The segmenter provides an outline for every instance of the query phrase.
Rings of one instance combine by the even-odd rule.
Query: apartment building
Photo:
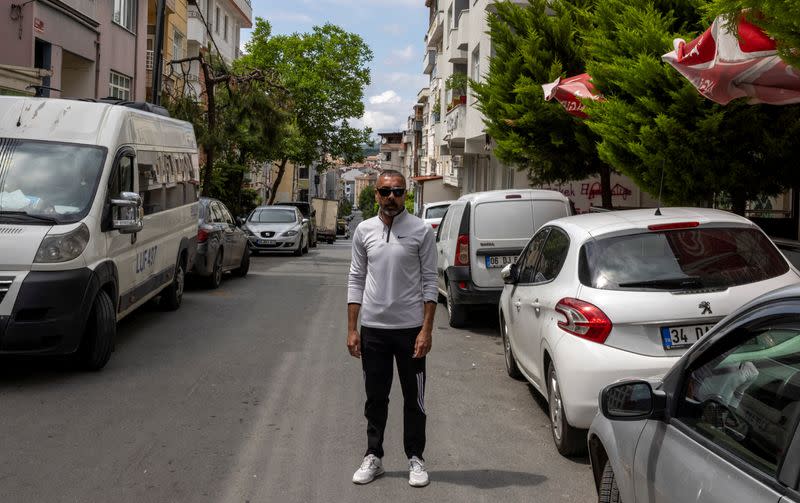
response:
[[[379,133],[380,139],[381,137],[378,158],[379,156],[379,168],[382,170],[390,169],[402,172],[404,168],[403,158],[405,155],[405,147],[403,141],[404,132],[392,132],[390,133]]]
[[[146,60],[147,4],[140,0],[112,0],[100,2],[93,0],[42,0],[23,2],[0,0],[0,11],[6,13],[0,21],[0,59],[2,82],[0,93],[31,94],[37,92],[32,86],[41,85],[37,94],[48,97],[120,98],[127,100],[145,100]]]

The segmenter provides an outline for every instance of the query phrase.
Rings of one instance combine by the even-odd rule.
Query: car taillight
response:
[[[572,298],[562,298],[556,306],[555,310],[566,318],[566,321],[559,321],[558,326],[563,330],[573,335],[598,343],[603,344],[609,335],[613,326],[611,320],[597,307],[589,303]]]
[[[437,223],[432,223],[431,225],[433,229],[434,229],[438,228],[439,224]]]
[[[454,262],[456,266],[470,266],[469,249],[469,235],[465,234],[458,235],[456,251]]]
[[[207,241],[209,234],[207,230],[205,229],[201,228],[198,230],[197,237],[197,242],[199,243],[203,243]]]

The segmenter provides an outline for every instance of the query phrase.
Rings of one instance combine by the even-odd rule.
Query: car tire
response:
[[[186,277],[185,270],[185,265],[182,258],[180,258],[176,264],[172,283],[167,288],[162,291],[161,295],[160,304],[164,310],[171,311],[175,311],[180,307],[184,290]]]
[[[315,235],[314,237],[310,239],[310,247],[312,248],[316,248],[317,246],[317,239]]]
[[[512,378],[520,381],[523,377],[518,367],[517,361],[510,344],[510,340],[508,336],[508,329],[505,317],[501,312],[500,319],[500,328],[504,353],[504,358],[507,374]]]
[[[619,490],[613,469],[609,460],[607,460],[605,464],[601,478],[600,485],[598,489],[598,503],[620,503],[620,499]]]
[[[308,254],[309,252],[309,244],[307,243],[305,243],[305,245],[302,250],[302,254]]]
[[[564,410],[560,387],[556,370],[554,365],[550,362],[547,375],[548,413],[551,424],[551,430],[554,442],[560,454],[564,456],[576,456],[584,453],[586,449],[586,436],[585,431],[572,427],[569,423]]]
[[[294,256],[301,256],[302,254],[303,246],[302,241],[302,237],[300,243],[298,243],[298,247],[293,253]]]
[[[466,323],[467,315],[466,308],[462,305],[454,304],[453,297],[449,283],[448,281],[447,288],[446,304],[447,308],[449,325],[454,328],[463,328]]]
[[[103,368],[110,358],[116,334],[116,320],[114,304],[106,291],[100,290],[96,295],[92,309],[88,319],[80,346],[77,354],[79,363],[85,370],[97,371]]]
[[[223,269],[223,261],[224,257],[222,248],[217,253],[214,259],[212,270],[211,274],[206,278],[206,286],[210,289],[217,289],[220,285],[222,281]]]
[[[233,271],[233,274],[238,277],[246,277],[248,273],[250,265],[250,252],[249,248],[245,247],[243,255],[238,268]]]

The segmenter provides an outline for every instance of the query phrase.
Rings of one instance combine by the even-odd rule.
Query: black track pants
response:
[[[384,433],[388,415],[389,396],[394,372],[393,359],[397,362],[398,372],[404,399],[404,430],[403,434],[405,454],[408,458],[416,456],[422,459],[426,438],[425,432],[426,418],[424,403],[425,379],[425,358],[412,359],[416,338],[422,327],[407,329],[384,329],[361,327],[361,355],[366,392],[365,416],[368,424],[367,429],[368,446],[366,454],[373,454],[380,458],[384,455],[383,445]]]

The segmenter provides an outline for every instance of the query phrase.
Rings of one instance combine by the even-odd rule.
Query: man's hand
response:
[[[422,358],[426,356],[430,351],[432,346],[432,336],[431,331],[423,328],[420,332],[416,338],[414,351],[413,358]]]
[[[360,341],[360,333],[356,330],[350,330],[348,334],[347,341],[347,346],[350,353],[353,357],[357,358],[361,358]]]

